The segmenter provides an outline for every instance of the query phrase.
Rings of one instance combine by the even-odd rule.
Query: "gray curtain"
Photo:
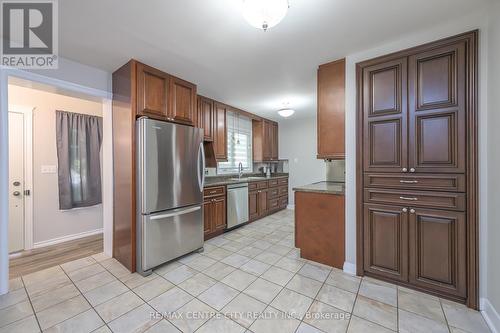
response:
[[[100,150],[102,141],[102,118],[100,117],[61,111],[56,111],[56,132],[58,164],[59,208],[65,210],[75,208],[92,206],[102,203]]]

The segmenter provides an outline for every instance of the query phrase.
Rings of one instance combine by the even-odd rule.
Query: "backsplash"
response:
[[[345,182],[345,160],[333,160],[331,161],[325,161],[326,167],[326,181],[343,182]]]
[[[267,169],[270,168],[271,174],[280,173],[289,173],[288,160],[279,160],[279,161],[268,163],[253,163],[253,174],[265,174]],[[210,177],[217,176],[217,168],[205,168],[205,176]]]

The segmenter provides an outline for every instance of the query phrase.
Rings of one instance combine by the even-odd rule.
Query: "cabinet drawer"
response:
[[[401,191],[377,189],[364,189],[364,201],[367,203],[377,203],[399,205],[409,207],[422,207],[446,209],[461,211],[465,211],[465,194],[461,193],[438,192],[422,191]]]
[[[288,196],[284,196],[286,197],[280,197],[279,200],[279,206],[282,207],[286,207],[288,204]]]
[[[281,178],[279,179],[278,180],[278,185],[288,185],[288,178]]]
[[[218,187],[213,187],[205,188],[204,191],[204,196],[205,198],[210,197],[225,195],[226,191],[226,187],[224,186],[216,186]]]
[[[364,187],[371,187],[395,188],[410,189],[414,189],[440,191],[461,192],[465,192],[465,175],[461,174],[431,174],[427,175],[423,174],[406,175],[390,174],[375,174],[369,173],[364,175]]]
[[[279,185],[279,179],[273,179],[268,181],[269,187],[275,187]]]
[[[250,182],[252,183],[248,183],[248,187],[249,191],[256,190],[258,189],[258,184],[255,182]]]
[[[264,182],[257,182],[257,188],[260,189],[264,189],[268,188],[268,182],[266,181],[262,181]]]
[[[287,186],[283,186],[279,188],[279,196],[289,195],[288,194],[288,188]]]
[[[270,199],[268,205],[269,207],[267,208],[271,211],[272,211],[278,208],[279,206],[279,199],[275,198],[277,199]]]
[[[271,188],[270,190],[269,188],[268,195],[270,199],[278,198],[279,194],[279,188]]]

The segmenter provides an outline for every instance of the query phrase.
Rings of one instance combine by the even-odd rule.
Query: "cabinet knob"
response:
[[[410,209],[410,213],[414,214],[415,213],[415,209]]]
[[[410,172],[413,173],[416,171],[415,168],[410,168]]]
[[[407,208],[403,208],[402,211],[404,213],[405,213],[409,210]]]
[[[402,172],[407,172],[408,171],[407,168],[402,168]]]

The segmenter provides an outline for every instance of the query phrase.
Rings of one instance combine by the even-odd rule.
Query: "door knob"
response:
[[[407,168],[402,168],[402,172],[407,172]]]
[[[18,191],[14,191],[13,194],[15,196],[20,196],[21,193]]]
[[[20,186],[21,183],[18,181],[14,181],[13,184],[15,186]]]
[[[406,213],[408,211],[407,208],[403,208],[402,211],[404,213]]]

